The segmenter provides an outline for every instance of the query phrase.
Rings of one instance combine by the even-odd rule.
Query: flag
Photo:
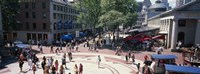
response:
[[[66,20],[66,22],[64,24],[64,29],[67,29],[68,27],[68,20]]]
[[[74,21],[70,20],[68,24],[69,25],[69,29],[72,29],[72,22]]]
[[[58,30],[62,29],[62,19],[60,19],[57,24],[57,28]]]

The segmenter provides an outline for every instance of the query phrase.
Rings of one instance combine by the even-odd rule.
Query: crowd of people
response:
[[[45,57],[47,56],[43,56],[42,61],[41,59],[41,64],[39,58],[35,55],[37,54],[29,55],[28,53],[27,57],[26,57],[21,53],[18,59],[19,63],[19,67],[21,72],[23,72],[24,61],[25,62],[26,60],[24,59],[27,58],[28,65],[29,67],[29,71],[31,71],[32,69],[33,73],[34,74],[35,74],[38,68],[39,70],[41,65],[42,71],[43,69],[43,74],[68,74],[64,72],[66,71],[64,70],[68,70],[69,69],[66,64],[67,63],[66,58],[67,58],[66,55],[67,57],[66,53],[64,53],[61,59],[61,63],[58,62],[58,60],[51,58],[53,57],[47,58]],[[79,68],[76,63],[74,66],[74,73],[77,74],[82,74],[83,70],[83,66],[80,62]],[[72,56],[71,52],[68,52],[69,63],[70,62],[72,61]],[[72,73],[67,73],[70,74]]]
[[[61,45],[57,47],[54,47],[53,45],[51,46],[50,47],[50,53],[54,53],[58,54],[60,53],[64,53],[61,59],[61,63],[58,62],[58,60],[54,60],[52,57],[47,59],[45,56],[43,58],[41,64],[41,66],[43,70],[44,74],[54,74],[58,73],[60,74],[64,74],[65,70],[69,68],[67,67],[66,62],[66,53],[63,52],[63,46]],[[39,60],[35,54],[31,55],[27,55],[27,58],[28,64],[30,67],[30,69],[28,69],[33,71],[33,74],[39,69]],[[96,40],[98,41],[93,40],[93,45],[89,43],[89,41],[88,39],[84,45],[84,47],[88,47],[89,52],[90,51],[92,50],[97,51],[97,48],[100,47],[105,44],[105,40]],[[79,44],[74,41],[74,43],[72,40],[72,43],[66,44],[66,50],[69,50],[67,54],[68,54],[69,63],[70,62],[71,62],[73,58],[72,57],[72,52],[77,51],[78,51],[79,47]],[[140,71],[140,63],[136,63],[135,61],[135,57],[134,53],[130,50],[125,54],[125,59],[126,63],[130,62],[131,59],[131,63],[133,63],[137,68],[139,73]],[[76,63],[74,66],[74,73],[77,74],[82,74],[83,70],[83,66],[80,62],[79,68]],[[19,63],[20,71],[23,71],[24,57],[24,56],[25,55],[21,54],[19,59]],[[149,68],[145,69],[149,66],[145,64],[142,68],[142,70],[143,74],[148,74],[147,72]],[[115,55],[119,55],[123,52],[121,47],[117,47]],[[97,59],[98,63],[98,69],[100,66],[101,58],[99,54]],[[38,48],[43,55],[43,47],[42,45],[38,45]],[[157,53],[160,55],[163,49],[162,47],[159,47]],[[148,55],[144,56],[145,61],[149,60],[148,59]],[[71,74],[70,72],[69,74]]]

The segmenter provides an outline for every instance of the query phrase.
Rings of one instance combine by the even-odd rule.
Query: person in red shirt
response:
[[[147,61],[148,60],[148,56],[146,54],[144,57],[145,61]]]

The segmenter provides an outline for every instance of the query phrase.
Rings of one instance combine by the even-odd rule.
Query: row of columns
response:
[[[168,33],[165,35],[166,40],[165,38],[165,47],[166,45],[168,49],[170,46],[170,49],[175,49],[176,47],[177,40],[178,30],[178,19],[173,17],[169,17],[171,18],[166,18],[161,20],[161,31],[164,31]]]
[[[163,19],[165,20],[161,20],[161,26],[162,24],[161,29],[163,31],[168,31],[170,23],[170,19]]]
[[[165,18],[167,19],[162,19],[161,22],[161,26],[160,31],[163,31],[168,33],[163,35],[165,35],[164,43],[164,47],[165,45],[168,49],[170,45],[171,40],[170,42],[171,38],[171,34],[170,31],[171,33],[170,27],[172,23],[170,22],[172,22],[172,18]]]
[[[171,49],[176,49],[177,38],[178,34],[178,19],[173,19],[172,30],[172,32],[171,36],[172,34],[171,39]]]

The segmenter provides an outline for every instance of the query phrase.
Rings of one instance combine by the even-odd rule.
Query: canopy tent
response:
[[[165,36],[163,35],[159,35],[152,37],[152,39],[165,39]]]
[[[134,36],[129,36],[125,38],[126,41],[131,40],[137,39],[138,40],[142,42],[147,40],[151,40],[151,36],[149,36],[145,34],[138,34]]]
[[[31,46],[27,44],[16,44],[18,45],[14,45],[20,48],[27,48]]]
[[[87,34],[83,32],[79,32],[79,36],[81,37],[85,37]]]
[[[173,59],[178,58],[174,55],[161,55],[157,54],[153,54],[150,56],[154,59]]]
[[[16,44],[23,44],[23,42],[18,40],[17,40],[12,43]]]
[[[127,36],[125,39],[125,41],[132,40],[135,38],[132,36]]]
[[[187,73],[190,74],[200,74],[200,68],[195,67],[181,66],[173,65],[165,64],[165,67],[166,71],[173,72]]]
[[[76,37],[72,34],[66,34],[73,38]]]
[[[69,35],[65,35],[60,38],[63,40],[72,40],[73,38]]]

